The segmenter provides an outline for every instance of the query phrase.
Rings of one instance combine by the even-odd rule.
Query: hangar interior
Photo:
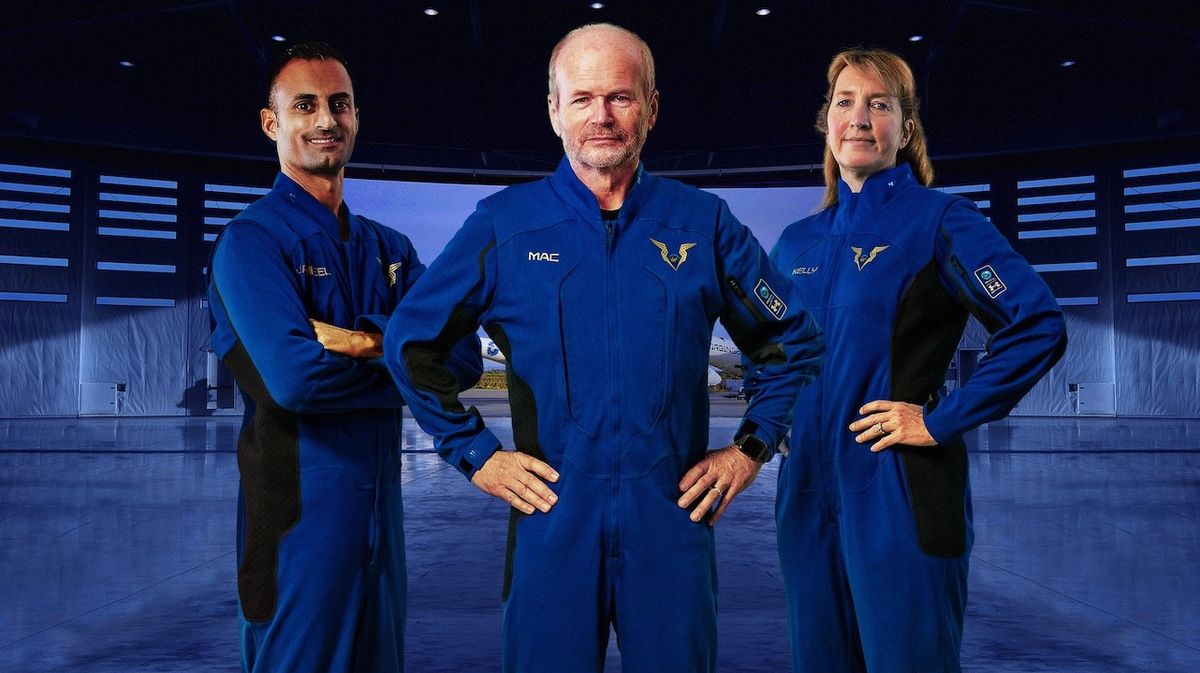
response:
[[[399,202],[416,183],[461,190],[460,213],[469,214],[480,189],[533,179],[553,169],[561,152],[545,118],[545,56],[562,33],[589,21],[613,21],[639,31],[656,52],[664,110],[643,154],[647,169],[706,188],[759,192],[820,188],[821,140],[811,128],[830,54],[854,43],[889,47],[908,57],[918,76],[939,188],[970,198],[1042,275],[1064,309],[1070,338],[1066,355],[1006,419],[970,433],[976,536],[963,659],[966,671],[1192,671],[1200,669],[1200,583],[1187,569],[1200,552],[1200,90],[1185,83],[1200,81],[1200,8],[1191,5],[957,0],[858,4],[873,20],[848,23],[844,4],[701,0],[697,2],[353,2],[329,9],[314,2],[105,2],[20,4],[0,27],[11,96],[0,132],[0,559],[0,594],[10,597],[0,619],[0,668],[27,671],[237,671],[233,541],[239,399],[228,375],[209,354],[205,287],[209,250],[225,224],[270,185],[277,164],[257,125],[266,64],[281,41],[321,38],[345,51],[362,108],[362,132],[347,178],[375,183]],[[410,671],[495,670],[499,646],[499,588],[506,510],[480,494],[432,455],[429,438],[406,419],[406,523],[410,548]],[[776,466],[769,466],[724,524],[719,546],[722,598],[721,671],[784,671],[787,648],[771,513]],[[986,351],[987,333],[972,322],[945,380],[961,385]],[[736,426],[736,402],[714,403],[711,446],[721,446]],[[512,435],[506,405],[485,396],[480,403],[503,439]],[[743,217],[768,248],[779,231]],[[477,647],[462,648],[463,631],[479,634]],[[610,647],[609,670],[620,670],[619,652]],[[437,254],[414,241],[426,262]],[[808,212],[777,213],[786,223]]]

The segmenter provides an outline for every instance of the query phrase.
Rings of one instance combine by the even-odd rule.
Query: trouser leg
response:
[[[714,530],[705,523],[694,523],[688,518],[689,512],[678,507],[678,479],[672,462],[665,461],[644,477],[622,480],[618,497],[620,516],[620,539],[619,570],[613,573],[615,592],[615,621],[621,655],[622,670],[626,673],[700,673],[716,671],[717,637],[717,579],[715,563]]]
[[[386,478],[382,482],[376,514],[375,540],[367,574],[363,608],[356,632],[354,672],[359,673],[401,673],[404,669],[404,638],[406,623],[407,581],[401,485],[397,477],[389,483]]]
[[[327,673],[352,670],[356,627],[363,608],[365,561],[368,555],[369,529],[374,501],[373,484],[364,484],[337,470],[318,470],[300,474],[301,517],[278,541],[275,587],[249,616],[241,606],[242,643],[252,650],[242,652],[246,670],[258,672]],[[244,544],[255,544],[255,540],[247,539]]]
[[[960,557],[929,556],[919,548],[902,465],[897,454],[883,454],[877,478],[865,492],[843,496],[843,521],[848,575],[852,589],[867,668],[872,673],[957,673],[967,592],[967,574],[972,535],[969,521],[966,550]],[[968,516],[965,505],[962,516]]]
[[[778,546],[788,613],[788,623],[794,673],[865,673],[853,599],[844,564],[836,496],[810,487],[812,465],[793,458],[784,458],[780,468],[776,507]]]
[[[507,673],[601,672],[609,632],[609,598],[603,563],[604,553],[602,524],[609,481],[572,474],[565,463],[560,470],[560,480],[551,486],[560,498],[550,513],[512,514],[510,527],[502,628],[502,670]]]

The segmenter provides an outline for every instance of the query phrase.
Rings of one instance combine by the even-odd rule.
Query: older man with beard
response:
[[[616,628],[624,671],[685,672],[713,671],[716,659],[716,581],[713,526],[780,443],[797,390],[816,375],[823,347],[818,329],[746,227],[715,196],[645,172],[639,153],[660,112],[652,55],[641,38],[617,26],[597,23],[571,31],[553,50],[549,71],[548,116],[567,153],[554,175],[507,189],[483,201],[393,315],[385,334],[385,359],[420,425],[434,436],[438,452],[478,488],[512,505],[503,600],[503,671],[601,672],[610,624]],[[445,363],[454,342],[481,324],[507,357],[515,451],[505,451],[474,409],[463,409]],[[756,368],[760,386],[731,445],[708,454],[707,356],[713,325],[718,316]]]

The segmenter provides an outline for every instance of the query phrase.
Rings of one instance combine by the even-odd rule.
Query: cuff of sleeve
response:
[[[735,441],[744,434],[753,434],[767,445],[773,454],[777,454],[779,445],[783,438],[783,432],[778,432],[771,427],[748,417],[745,417],[734,436],[733,441]]]
[[[390,377],[390,372],[383,357],[379,357],[373,358],[364,361],[369,368],[385,376]]]
[[[459,455],[453,466],[470,480],[475,473],[495,452],[501,448],[501,444],[494,434],[485,427],[481,432],[472,439],[465,449]]]
[[[923,405],[923,419],[927,431],[934,440],[937,445],[943,445],[953,440],[957,435],[953,428],[946,427],[944,423],[940,422],[947,414],[938,414],[930,410],[930,404]]]
[[[358,331],[378,333],[383,335],[390,316],[381,314],[360,315],[355,319],[354,329]]]

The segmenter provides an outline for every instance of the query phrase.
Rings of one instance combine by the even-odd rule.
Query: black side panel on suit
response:
[[[922,405],[936,405],[938,392],[944,382],[944,375],[963,332],[968,314],[957,301],[945,292],[938,279],[936,267],[932,262],[918,274],[904,295],[893,330],[891,349],[892,374],[891,387],[893,400]],[[898,446],[905,468],[910,502],[916,523],[918,544],[923,552],[932,556],[953,557],[961,556],[966,547],[965,494],[967,463],[965,442],[957,438],[948,444],[928,447]]]
[[[512,367],[508,366],[506,371],[513,428],[513,441],[517,450],[544,461],[546,456],[540,446],[538,435],[538,416],[536,402],[529,384],[516,375]],[[527,515],[515,508],[511,508],[507,538],[506,561],[502,594],[502,599],[507,600],[511,589],[517,525]],[[507,362],[511,363],[511,348],[507,335],[499,325],[492,324],[485,326],[485,330],[504,355]]]
[[[238,570],[238,589],[243,615],[250,621],[268,621],[274,614],[277,598],[278,554],[280,540],[300,519],[301,502],[299,468],[298,428],[294,416],[277,405],[271,397],[256,368],[239,341],[223,360],[243,390],[256,403],[253,417],[244,426],[238,440],[237,457],[245,505],[246,519],[241,563]]]
[[[455,343],[476,328],[476,317],[464,308],[467,298],[476,293],[483,283],[485,271],[485,258],[495,244],[493,240],[478,255],[479,280],[455,306],[448,320],[433,342],[412,342],[404,348],[403,359],[407,364],[410,376],[415,385],[436,395],[444,410],[459,413],[467,412],[458,397],[461,386],[455,375],[447,366]],[[464,463],[458,468],[465,473],[470,471],[471,466]],[[478,417],[478,411],[472,408],[468,411]]]

